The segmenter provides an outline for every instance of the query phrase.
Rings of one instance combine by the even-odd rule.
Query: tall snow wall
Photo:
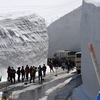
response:
[[[8,66],[14,67],[16,70],[18,66],[26,66],[28,64],[29,66],[33,65],[37,67],[40,64],[46,63],[47,56],[48,52],[48,38],[47,29],[45,24],[45,20],[39,16],[35,14],[25,14],[27,15],[19,14],[19,13],[15,15],[6,16],[5,20],[1,15],[0,26],[0,75],[2,75],[4,80],[5,78],[6,80],[6,71]]]
[[[80,28],[81,12],[81,7],[78,8],[62,17],[54,22],[49,26],[48,25],[47,31],[48,29],[49,42],[49,46],[48,57],[53,57],[54,53],[58,50],[69,50],[78,51],[82,50],[79,48],[81,48],[80,43]]]
[[[84,2],[83,0],[82,9],[82,16],[80,26],[81,24],[81,45],[82,57],[81,61],[82,59],[82,65],[81,63],[82,69],[81,67],[82,79],[83,83],[82,86],[81,86],[74,90],[73,96],[73,100],[96,100],[96,97],[99,91],[100,91],[100,87],[98,82],[94,68],[91,58],[90,53],[88,47],[88,43],[92,43],[93,45],[97,60],[99,66],[100,68],[100,4],[97,3],[93,3],[91,0],[89,3],[89,0],[85,0]],[[95,2],[95,0],[93,1]],[[100,1],[98,2],[100,3]]]

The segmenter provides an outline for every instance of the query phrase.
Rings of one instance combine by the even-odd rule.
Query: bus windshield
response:
[[[78,58],[81,58],[81,54],[76,54],[77,59]]]

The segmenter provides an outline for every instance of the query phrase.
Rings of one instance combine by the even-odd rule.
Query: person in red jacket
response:
[[[48,64],[50,68],[50,72],[51,74],[51,69],[54,73],[53,64],[51,60],[50,60]]]
[[[27,82],[28,81],[30,70],[28,65],[26,65],[25,71],[26,77]]]

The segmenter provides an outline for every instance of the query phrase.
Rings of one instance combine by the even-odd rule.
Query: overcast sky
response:
[[[66,0],[61,1],[63,0],[0,0],[0,7],[4,7],[13,6],[26,6],[39,5],[50,5],[61,4],[63,1],[63,4]],[[68,1],[69,1],[70,0],[68,0]]]
[[[35,13],[40,15],[41,16],[45,19],[47,24],[49,24],[62,16],[75,9],[81,5],[82,1],[83,0],[0,0],[0,14],[2,14],[16,12],[23,11],[21,12],[25,11],[24,12],[28,11],[27,12],[31,11]]]

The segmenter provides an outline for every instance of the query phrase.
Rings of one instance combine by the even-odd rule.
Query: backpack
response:
[[[32,69],[31,74],[34,74],[35,73],[35,69]]]

